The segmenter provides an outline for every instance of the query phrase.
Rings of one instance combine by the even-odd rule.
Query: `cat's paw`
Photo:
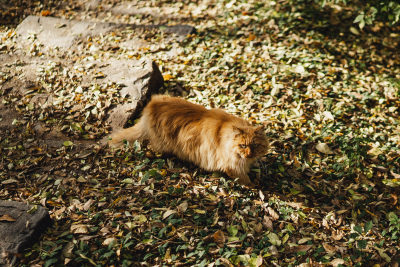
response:
[[[251,188],[255,188],[255,184],[251,181],[248,175],[244,176],[239,177],[239,178],[238,182],[243,185],[247,186]]]

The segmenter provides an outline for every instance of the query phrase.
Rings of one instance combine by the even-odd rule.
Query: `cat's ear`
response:
[[[262,125],[258,125],[260,126],[256,126],[255,129],[255,133],[261,135],[265,135],[265,127]]]
[[[233,131],[235,135],[235,136],[242,135],[245,133],[245,130],[236,126],[233,126]]]

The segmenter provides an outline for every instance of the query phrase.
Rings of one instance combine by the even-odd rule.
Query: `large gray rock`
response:
[[[94,62],[87,61],[85,64],[93,63],[93,70],[92,74],[86,73],[81,85],[86,86],[90,84],[94,81],[99,84],[108,83],[114,83],[123,84],[124,86],[121,90],[121,95],[129,98],[128,103],[110,107],[108,111],[108,117],[107,122],[115,129],[124,127],[131,118],[139,113],[141,109],[146,103],[150,95],[157,92],[159,88],[163,85],[163,78],[155,62],[149,59],[137,60],[110,58],[106,60],[101,58]],[[58,18],[47,17],[29,16],[16,29],[18,39],[22,46],[33,41],[29,39],[32,36],[45,47],[57,47],[62,51],[70,50],[79,55],[82,48],[79,43],[79,40],[88,36],[93,36],[105,33],[118,27],[140,27],[136,25],[88,22],[69,20]],[[24,57],[21,61],[21,71],[24,75],[20,78],[28,81],[36,81],[38,76],[38,71],[42,65],[46,62],[46,58],[37,59]],[[53,101],[50,93],[39,94],[34,95],[31,100],[32,104],[46,105],[51,106]],[[72,61],[69,57],[57,59],[60,65],[70,69],[80,67],[75,64],[83,64]],[[170,26],[162,30],[185,34],[178,26]],[[136,39],[139,48],[148,44],[143,40]],[[93,73],[104,73],[104,78],[93,77]],[[20,93],[25,94],[24,90],[25,86],[18,86]],[[145,27],[154,28],[156,25],[144,26]],[[135,46],[131,43],[125,45]]]
[[[116,14],[135,15],[150,15],[156,17],[163,17],[174,18],[183,17],[179,13],[180,8],[178,7],[138,7],[135,3],[127,2],[123,2],[117,4],[109,10],[111,11],[111,12]]]
[[[106,121],[114,130],[125,127],[129,120],[137,115],[142,109],[152,94],[157,93],[159,89],[163,84],[163,77],[156,63],[150,59],[132,60],[134,59],[110,59],[106,61],[88,61],[84,64],[93,64],[92,69],[93,71],[85,75],[84,79],[80,85],[89,87],[94,82],[100,85],[107,83],[121,84],[123,86],[120,91],[120,95],[128,99],[127,103],[110,106],[106,112],[108,115]],[[35,60],[35,58],[25,57],[24,61],[20,61],[21,66],[19,72],[24,73],[23,77],[19,76],[15,81],[11,80],[9,81],[11,88],[23,95],[30,93],[30,88],[36,86],[36,81],[40,80],[38,70],[45,64],[45,60]],[[57,98],[50,92],[44,92],[40,93],[35,93],[30,99],[30,103],[36,107],[41,108],[48,108],[55,104]],[[66,58],[59,65],[71,68],[78,67],[80,63],[71,62]],[[0,122],[0,127],[11,125],[13,116],[8,119],[2,118],[6,123]],[[93,77],[94,73],[101,73],[105,76],[101,78]],[[2,105],[0,102],[0,110],[2,110]],[[76,107],[78,109],[78,102]]]
[[[49,212],[44,207],[38,206],[28,205],[24,203],[12,201],[0,201],[0,247],[1,251],[0,258],[0,264],[11,263],[7,261],[12,259],[14,254],[20,253],[24,249],[36,241],[40,234],[46,229],[50,222]]]
[[[108,119],[109,124],[112,126],[113,130],[125,127],[129,120],[138,114],[138,113],[146,103],[152,93],[156,93],[163,84],[163,78],[156,63],[150,60],[141,60],[137,61],[133,60],[114,60],[109,62],[110,64],[101,71],[106,75],[105,81],[109,81],[122,84],[125,86],[121,89],[121,96],[129,96],[130,102],[125,104],[119,105],[113,108]]]
[[[177,40],[182,40],[189,34],[195,31],[194,27],[187,25],[176,25],[172,26],[162,25],[139,25],[121,24],[98,22],[94,22],[62,19],[62,18],[36,16],[30,15],[20,23],[16,29],[17,36],[22,44],[28,44],[32,41],[28,40],[33,37],[46,47],[57,47],[65,49],[71,48],[78,40],[81,40],[88,36],[104,34],[114,29],[118,28],[151,29],[158,28],[166,33],[175,35]]]
[[[96,35],[103,34],[117,27],[117,24],[93,22],[70,20],[52,17],[43,17],[30,15],[20,23],[16,29],[18,36],[23,42],[28,40],[28,38],[34,35],[41,43],[48,47],[70,48],[76,40],[92,35]]]

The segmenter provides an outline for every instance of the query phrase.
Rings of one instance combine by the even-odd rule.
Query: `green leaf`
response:
[[[372,229],[373,223],[372,221],[368,221],[364,226],[364,233],[366,233],[370,230]]]
[[[283,173],[285,170],[283,166],[281,165],[278,166],[279,171]]]
[[[90,258],[81,253],[78,253],[81,258],[85,259],[91,263],[92,265],[96,266],[96,263]]]
[[[121,183],[132,184],[133,184],[134,180],[131,178],[127,178],[123,180],[122,179]]]
[[[291,223],[288,223],[285,228],[286,229],[291,233],[292,233],[296,230],[295,229]]]
[[[355,226],[354,226],[353,230],[359,233],[360,234],[362,234],[363,230],[361,226],[357,225]]]
[[[241,240],[238,238],[240,237],[233,236],[229,237],[228,238],[228,242],[233,242]]]
[[[69,141],[64,141],[63,145],[67,147],[74,145],[73,144],[73,142]]]
[[[52,258],[48,260],[47,259],[44,265],[44,267],[46,267],[54,265],[58,260],[57,258]]]
[[[230,235],[230,236],[234,237],[236,236],[238,232],[238,228],[235,226],[228,226],[227,229]]]
[[[271,244],[276,246],[280,246],[281,245],[281,241],[278,236],[278,235],[272,232],[271,231],[268,235],[267,233],[267,237],[268,237]]]
[[[250,256],[248,255],[239,255],[235,256],[232,256],[230,259],[234,265],[240,265],[240,263],[245,266],[248,266],[249,264],[248,260],[249,262]]]
[[[378,252],[381,257],[388,263],[392,260],[391,259],[385,252],[384,249],[382,249],[378,247],[374,247]]]
[[[204,267],[208,265],[208,262],[205,258],[201,263],[196,266],[203,267]]]
[[[359,249],[365,249],[367,245],[367,241],[365,240],[358,240],[357,243]]]
[[[388,220],[392,223],[397,222],[398,220],[398,219],[397,215],[393,212],[389,212],[387,215]]]
[[[143,259],[143,261],[145,261],[149,258],[153,256],[153,254],[151,253],[149,253],[145,255]]]
[[[356,23],[360,22],[360,21],[364,20],[364,13],[359,14],[356,18],[355,18],[353,22]]]
[[[252,267],[258,267],[262,265],[263,261],[263,257],[260,255],[256,256],[254,256],[249,259],[248,262],[249,266]]]
[[[282,243],[285,243],[289,238],[290,237],[288,233],[287,233],[283,236]]]
[[[84,131],[79,123],[72,123],[71,126],[72,129],[76,131],[78,131],[82,133],[84,132]]]
[[[350,27],[350,32],[354,34],[355,35],[359,35],[360,33],[356,28],[352,27]]]
[[[162,178],[162,176],[158,171],[157,169],[152,169],[148,171],[144,174],[144,175],[141,180],[141,183],[145,183],[150,177],[153,177],[157,179],[157,180],[161,178]]]
[[[143,242],[141,243],[146,244],[151,244],[153,241],[153,239],[145,239],[141,241]]]
[[[146,222],[147,220],[146,216],[142,214],[135,216],[134,219],[139,222],[142,223]]]
[[[364,28],[365,24],[365,20],[361,20],[359,23],[359,28],[362,29]]]

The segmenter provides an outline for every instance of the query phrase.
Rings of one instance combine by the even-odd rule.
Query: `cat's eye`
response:
[[[248,147],[246,146],[248,145],[243,144],[240,144],[239,147],[243,149]]]

